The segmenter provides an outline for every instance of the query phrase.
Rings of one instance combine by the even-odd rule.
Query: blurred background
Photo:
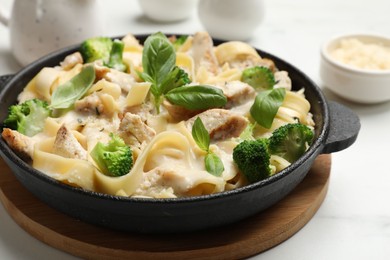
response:
[[[353,109],[361,119],[362,127],[358,140],[352,147],[343,152],[332,155],[332,176],[327,198],[313,219],[300,231],[286,242],[256,257],[260,259],[390,259],[390,207],[387,202],[390,195],[390,175],[387,167],[390,139],[390,102],[373,105],[363,105],[350,102],[336,96],[325,87],[319,76],[320,50],[323,43],[335,35],[346,33],[367,32],[390,37],[390,0],[342,0],[278,0],[250,1],[238,0],[231,4],[226,3],[230,0],[215,1],[218,7],[211,8],[209,0],[181,0],[190,6],[189,10],[183,11],[177,2],[166,10],[169,1],[157,0],[165,5],[157,8],[157,13],[147,12],[138,0],[100,0],[101,10],[98,15],[102,24],[97,31],[98,35],[117,36],[129,33],[142,34],[157,32],[191,34],[197,31],[206,30],[207,24],[217,27],[214,32],[231,40],[237,38],[241,32],[248,29],[244,40],[255,47],[275,55],[293,64],[315,81],[323,90],[328,99],[335,100]],[[36,240],[19,228],[0,205],[0,256],[6,256],[2,259],[42,259],[46,258],[69,259],[74,258],[51,248]],[[12,54],[12,46],[9,28],[0,24],[0,75],[17,73],[22,67]],[[0,0],[0,6],[5,14],[10,11],[13,1],[20,1],[24,4],[32,0]],[[58,24],[63,28],[68,28],[72,21],[79,17],[68,13],[67,20]],[[57,31],[61,38],[65,29]],[[156,9],[157,3],[153,3],[151,9]],[[185,12],[185,17],[179,17]],[[78,0],[82,3],[87,0]]]
[[[249,3],[264,2],[262,10],[258,8],[258,18],[249,22],[257,24],[253,30],[253,35],[246,40],[256,47],[275,54],[289,61],[293,60],[298,67],[311,75],[316,75],[316,66],[313,66],[313,59],[304,59],[309,55],[319,59],[318,51],[322,42],[334,35],[347,32],[376,32],[390,36],[389,18],[390,2],[386,0],[357,1],[317,0],[313,1],[301,0],[290,1],[284,0],[268,0],[258,1],[249,1]],[[159,15],[152,12],[152,16],[147,17],[138,0],[118,0],[114,1],[100,0],[101,8],[101,18],[105,26],[101,28],[100,35],[114,36],[123,35],[130,32],[134,34],[151,33],[157,30],[167,33],[193,33],[197,31],[206,29],[200,18],[204,11],[198,16],[197,0],[178,1],[192,3],[187,5],[193,10],[186,11],[185,19],[173,21],[164,21],[164,12],[169,14],[172,18],[177,17],[176,12],[185,12],[177,9],[171,10],[160,9]],[[10,44],[9,29],[0,24],[0,52],[1,56],[0,65],[4,73],[15,71],[20,67],[11,56],[9,52],[11,48]],[[221,11],[225,7],[219,3],[227,0],[218,1],[219,9],[207,10],[207,16],[223,13],[244,28],[248,23],[249,16],[242,16],[240,20],[233,16],[228,7]],[[232,27],[222,23],[217,25],[229,35],[233,35],[240,30],[240,26]],[[0,0],[0,5],[2,9],[9,12],[14,0]],[[37,1],[35,0],[21,0],[21,2]],[[67,27],[66,21],[60,26]],[[157,2],[166,2],[163,0],[153,0]],[[68,21],[75,18],[70,15]],[[245,1],[233,1],[243,3]],[[149,7],[144,3],[145,8]]]

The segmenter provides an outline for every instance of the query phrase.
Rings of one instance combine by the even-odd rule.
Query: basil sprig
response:
[[[218,177],[222,176],[222,172],[224,171],[224,166],[222,160],[214,153],[209,149],[210,143],[210,136],[201,119],[198,117],[195,121],[192,128],[192,135],[199,148],[208,153],[205,155],[205,167],[208,172],[213,175]]]
[[[219,157],[216,154],[209,151],[206,156],[205,159],[205,166],[207,171],[211,174],[217,177],[221,177],[224,170],[224,166],[223,163]]]
[[[174,89],[168,92],[165,96],[171,103],[184,107],[189,110],[196,110],[207,109],[215,107],[221,107],[225,105],[227,101],[227,99],[224,95],[221,89],[215,87],[203,85],[195,85],[193,86],[185,86]]]
[[[153,34],[146,39],[144,46],[142,57],[143,73],[141,73],[141,76],[144,80],[152,83],[151,88],[151,92],[155,99],[155,104],[158,111],[161,103],[161,97],[164,93],[163,92],[163,86],[162,84],[167,76],[170,74],[174,67],[176,62],[176,58],[175,49],[163,33],[159,32]]]
[[[79,99],[85,94],[92,85],[94,81],[96,76],[94,67],[92,65],[88,65],[83,68],[80,73],[75,76],[68,81],[58,86],[54,91],[51,98],[51,103],[49,108],[56,109],[65,109],[70,107]]]
[[[276,88],[269,90],[260,92],[256,97],[254,103],[250,109],[250,113],[257,123],[266,128],[270,128],[279,108],[282,104],[284,100],[287,91],[283,88]]]
[[[160,106],[165,96],[172,104],[182,106],[188,109],[207,109],[213,107],[220,107],[226,104],[227,100],[222,92],[213,87],[201,85],[202,86],[185,86],[188,82],[186,78],[188,75],[182,70],[176,66],[176,55],[175,48],[163,33],[159,32],[148,37],[145,42],[142,57],[143,72],[139,74],[142,79],[151,83],[151,92],[154,97],[154,101],[157,112],[159,112]]]

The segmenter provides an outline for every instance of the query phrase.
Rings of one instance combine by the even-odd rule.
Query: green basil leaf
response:
[[[137,71],[138,76],[143,80],[146,81],[153,83],[153,78],[150,77],[149,74],[142,72]]]
[[[257,95],[253,105],[250,110],[250,113],[257,123],[264,127],[268,129],[270,128],[279,108],[282,104],[286,94],[286,90],[283,88],[278,88],[274,89],[261,92]]]
[[[163,82],[165,77],[168,75],[175,65],[176,61],[176,56],[175,49],[167,38],[163,33],[160,32],[153,34],[147,38],[144,44],[142,59],[144,73],[148,74],[153,80],[157,87]]]
[[[142,72],[138,72],[138,76],[145,81],[152,83],[150,89],[150,90],[155,97],[159,97],[161,94],[161,93],[157,87],[156,83],[154,81],[149,74]]]
[[[194,122],[192,129],[192,135],[199,148],[207,152],[208,152],[210,143],[210,138],[209,134],[202,121],[198,116]]]
[[[94,67],[91,65],[84,67],[81,72],[68,81],[62,84],[56,88],[52,95],[51,101],[50,108],[57,109],[65,109],[70,107],[79,99],[85,94],[92,85],[94,81],[96,76]]]
[[[165,97],[173,104],[178,105],[190,110],[201,110],[224,106],[226,104],[227,100],[222,91],[222,90],[215,87],[202,85],[198,85],[194,86],[183,86],[172,90],[165,94]]]
[[[205,158],[205,166],[207,171],[211,174],[218,177],[222,176],[222,174],[224,170],[224,166],[222,161],[216,154],[212,153],[208,153]]]

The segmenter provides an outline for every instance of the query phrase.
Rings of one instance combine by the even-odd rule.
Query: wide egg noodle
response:
[[[148,95],[151,84],[150,82],[135,82],[131,87],[127,95],[126,100],[126,105],[130,107],[133,106],[140,105],[144,103],[147,96]]]
[[[97,191],[115,195],[122,195],[129,196],[133,195],[140,186],[146,175],[150,172],[155,171],[159,174],[163,171],[166,175],[167,179],[163,181],[169,182],[174,186],[180,183],[183,183],[175,188],[182,193],[205,193],[222,191],[225,183],[223,179],[211,175],[203,170],[203,173],[200,169],[199,159],[189,141],[184,135],[176,131],[167,131],[157,135],[147,146],[139,156],[131,171],[126,175],[119,177],[111,177],[97,173],[96,176],[96,187]],[[149,196],[147,192],[138,191],[135,195]],[[165,168],[158,168],[163,164]]]
[[[262,60],[260,56],[254,48],[248,44],[244,42],[238,41],[229,41],[231,42],[226,42],[219,45],[215,48],[215,54],[220,65],[227,63],[232,64],[230,63],[240,62],[248,60],[253,60],[258,61]]]
[[[61,70],[57,78],[53,83],[51,87],[50,91],[51,95],[57,87],[67,82],[80,73],[83,67],[83,64],[78,63],[70,70]],[[51,98],[50,99],[51,101]]]
[[[141,52],[142,54],[143,47],[135,37],[133,34],[127,34],[126,36],[122,38],[122,42],[123,42],[125,46],[124,47],[124,52]]]
[[[226,63],[221,69],[219,73],[216,73],[218,74],[214,76],[210,74],[208,78],[204,80],[204,83],[213,85],[214,84],[222,83],[226,82],[237,81],[241,79],[242,74],[241,70],[240,70],[236,68],[230,68]]]
[[[35,80],[35,89],[34,89],[38,96],[42,97],[44,100],[49,101],[51,100],[51,91],[53,87],[61,73],[61,70],[60,70],[56,68],[51,68],[48,67],[44,68],[36,75]]]
[[[77,64],[74,68],[68,71],[64,71],[59,67],[48,67],[42,68],[40,72],[32,79],[20,95],[19,94],[18,101],[23,102],[29,99],[35,98],[39,98],[46,101],[50,102],[52,93],[57,86],[66,82],[76,75],[80,72],[82,68],[82,64]]]
[[[282,113],[290,115],[290,117],[296,118],[298,119],[300,123],[307,125],[312,125],[312,122],[309,122],[307,115],[309,114],[310,108],[310,104],[303,94],[304,93],[290,91],[286,91],[286,96],[281,108],[285,110],[280,112]]]
[[[87,95],[89,95],[93,93],[94,92],[104,93],[109,95],[113,97],[115,100],[119,98],[121,94],[121,89],[119,85],[115,83],[110,82],[104,79],[102,79],[100,80],[91,86],[91,88],[87,91]]]
[[[45,120],[44,128],[43,129],[43,133],[50,137],[55,137],[58,131],[61,126],[62,125],[53,118],[49,117]]]
[[[291,163],[286,160],[280,156],[276,155],[271,155],[270,160],[270,164],[275,167],[275,172],[279,172],[281,171],[290,165]]]
[[[193,57],[187,53],[182,52],[178,52],[177,54],[176,52],[176,65],[183,69],[189,76],[192,81],[196,80],[195,79],[195,66]]]
[[[136,78],[137,76],[138,78],[137,71],[142,71],[142,55],[143,47],[135,37],[131,34],[127,34],[122,40],[125,46],[124,45],[123,57],[123,61],[128,67],[128,72]]]
[[[37,143],[34,148],[33,157],[33,166],[34,168],[43,172],[49,176],[55,179],[66,183],[70,185],[80,187],[87,190],[95,190],[94,179],[94,174],[95,168],[88,162],[84,160],[66,158],[52,153],[52,147],[53,147],[55,138],[51,137]]]

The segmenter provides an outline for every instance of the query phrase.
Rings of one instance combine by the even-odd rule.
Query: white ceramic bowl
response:
[[[360,103],[369,104],[384,102],[390,100],[390,69],[382,70],[372,70],[355,67],[336,60],[331,54],[332,51],[340,47],[340,44],[343,39],[347,39],[354,38],[365,44],[382,44],[382,45],[390,48],[390,38],[382,36],[370,34],[349,34],[334,37],[322,45],[321,52],[320,76],[325,86],[338,95],[348,100]]]
[[[196,8],[198,0],[138,0],[141,8],[146,16],[150,19],[157,22],[173,22],[183,20],[189,18]]]

